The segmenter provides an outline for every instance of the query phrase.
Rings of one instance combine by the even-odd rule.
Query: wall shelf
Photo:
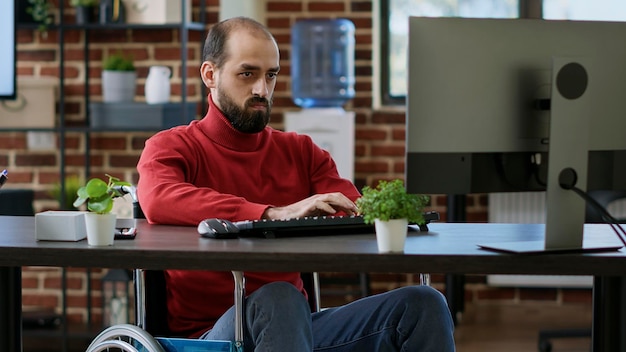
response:
[[[82,101],[85,108],[85,126],[67,126],[65,103],[67,98],[63,88],[66,80],[65,73],[66,56],[65,49],[67,32],[81,31],[85,33],[82,40],[85,72],[89,72],[91,63],[90,56],[90,45],[88,33],[98,31],[121,30],[178,30],[180,49],[180,72],[181,88],[180,92],[181,116],[181,124],[185,124],[195,119],[196,114],[194,109],[192,116],[187,116],[193,112],[186,110],[187,103],[196,106],[199,102],[192,102],[187,100],[187,68],[189,31],[195,31],[202,32],[206,31],[205,0],[200,0],[198,21],[188,22],[184,19],[181,23],[149,24],[122,23],[106,24],[94,23],[81,25],[63,22],[67,5],[65,1],[58,1],[58,14],[59,22],[48,26],[48,30],[56,32],[58,47],[59,74],[58,78],[59,86],[57,120],[57,126],[49,128],[0,128],[0,132],[54,132],[58,138],[59,160],[59,179],[61,183],[60,198],[65,198],[66,163],[66,144],[65,137],[67,133],[80,133],[84,135],[85,141],[85,176],[89,178],[90,166],[90,137],[92,133],[113,132],[154,132],[165,128],[149,127],[91,127],[90,120],[89,104],[91,99],[89,95],[89,75],[86,75],[84,83],[85,91]],[[93,326],[91,314],[92,305],[87,306],[87,322],[83,324],[66,323],[67,311],[67,293],[65,267],[63,273],[61,292],[62,296],[61,326],[55,328],[47,329],[24,329],[24,336],[51,338],[62,342],[58,346],[63,351],[68,351],[70,340],[91,339],[101,330],[102,326]],[[36,23],[18,23],[18,29],[38,31],[40,26]],[[186,12],[186,2],[181,0],[181,14]],[[88,272],[86,280],[91,281],[91,277]],[[65,204],[65,199],[61,200],[61,204]],[[205,89],[201,85],[200,90]],[[87,301],[91,300],[89,295]]]

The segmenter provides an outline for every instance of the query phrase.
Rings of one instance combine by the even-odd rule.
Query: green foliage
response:
[[[401,219],[406,218],[411,223],[424,224],[423,209],[429,202],[429,197],[424,195],[408,194],[401,180],[397,179],[390,182],[382,180],[374,189],[368,186],[363,187],[362,197],[356,200],[356,204],[366,223],[373,224],[375,219],[386,221],[393,219]]]
[[[86,185],[78,189],[77,193],[78,197],[74,202],[73,205],[76,209],[86,202],[87,202],[87,210],[100,214],[105,214],[110,213],[113,207],[113,199],[124,195],[113,187],[118,186],[131,186],[131,184],[107,174],[106,176],[109,178],[108,183],[98,178],[90,179]]]
[[[39,23],[38,30],[43,33],[47,33],[47,28],[52,22],[52,17],[50,14],[51,6],[48,0],[28,0],[29,5],[26,9],[26,12],[31,15],[31,16],[35,22]]]
[[[99,4],[99,0],[70,0],[70,5],[76,7],[80,6],[87,7],[91,7],[96,6]]]
[[[123,55],[121,52],[116,52],[118,53],[112,54],[105,59],[103,63],[103,70],[114,71],[134,71],[135,69],[132,57]]]
[[[77,192],[80,187],[81,181],[78,176],[69,176],[65,178],[64,190],[65,196],[65,203],[61,205],[61,184],[55,184],[54,188],[50,191],[50,195],[55,198],[59,202],[59,206],[64,210],[72,210],[76,209],[73,205],[74,197],[76,196]]]

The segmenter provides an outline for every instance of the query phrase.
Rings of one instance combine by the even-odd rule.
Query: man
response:
[[[213,217],[236,221],[250,219],[280,219],[325,214],[353,214],[358,212],[354,202],[360,195],[351,182],[340,178],[331,156],[315,145],[309,137],[278,131],[268,127],[274,89],[279,69],[279,49],[273,37],[264,26],[248,18],[233,18],[215,25],[207,35],[200,72],[203,82],[209,89],[209,111],[202,120],[158,133],[147,141],[138,165],[139,174],[138,195],[149,223],[196,226],[203,219]],[[245,273],[248,296],[245,307],[246,321],[244,345],[247,351],[454,351],[453,324],[445,300],[439,292],[427,286],[406,287],[357,301],[345,306],[311,314],[299,273]],[[167,270],[169,327],[178,335],[211,339],[233,340],[234,334],[233,286],[231,272],[220,272]]]

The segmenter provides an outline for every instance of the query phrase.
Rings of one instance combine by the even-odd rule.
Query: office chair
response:
[[[557,338],[577,338],[592,337],[592,328],[573,328],[570,329],[541,330],[539,333],[538,344],[538,348],[539,352],[548,352],[552,351],[552,345],[551,340]],[[615,201],[626,198],[626,191],[589,191],[588,194],[606,209],[608,205]],[[591,205],[586,204],[585,217],[585,223],[604,223],[603,214]],[[624,223],[624,221],[620,219],[619,223]]]

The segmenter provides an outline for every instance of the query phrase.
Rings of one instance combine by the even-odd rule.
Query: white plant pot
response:
[[[109,103],[114,102],[130,102],[134,101],[136,89],[136,78],[137,76],[135,71],[114,71],[102,70],[102,86],[103,102]]]
[[[378,219],[375,219],[375,227],[378,249],[380,253],[404,252],[404,248],[408,230],[408,219],[394,219],[387,221],[382,221]]]
[[[112,213],[106,214],[100,214],[89,212],[85,214],[85,222],[88,244],[91,246],[108,246],[113,245],[116,220],[116,214]]]

